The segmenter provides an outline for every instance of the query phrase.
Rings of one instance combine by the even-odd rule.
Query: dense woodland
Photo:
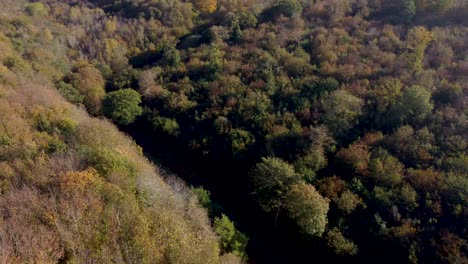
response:
[[[171,159],[189,159],[201,165],[207,173],[206,181],[237,183],[231,188],[248,196],[248,200],[273,223],[272,233],[287,229],[298,234],[296,240],[283,243],[322,245],[334,260],[343,262],[434,263],[467,263],[468,189],[468,3],[464,0],[192,0],[3,0],[0,4],[0,100],[1,111],[0,144],[0,257],[8,262],[147,263],[196,263],[249,261],[245,251],[248,239],[210,198],[209,192],[201,188],[189,188],[174,178],[162,181],[134,143],[103,119],[108,118],[126,132],[144,128],[146,137],[172,149]],[[323,262],[305,251],[303,262]]]

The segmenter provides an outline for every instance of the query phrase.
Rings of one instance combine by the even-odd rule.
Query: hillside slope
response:
[[[121,133],[110,122],[90,117],[85,110],[66,102],[52,84],[53,76],[61,76],[61,66],[67,68],[67,60],[61,57],[60,44],[53,39],[60,31],[52,33],[56,25],[44,20],[38,23],[23,15],[22,8],[15,9],[22,3],[2,1],[0,19],[0,135],[0,262],[5,263],[217,263],[221,261],[218,239],[211,227],[205,210],[199,206],[197,198],[179,181],[173,181],[172,187],[163,181],[156,167],[146,160],[138,146],[129,138]],[[25,60],[21,53],[26,50],[31,57]],[[234,256],[226,256],[224,260],[236,261]]]

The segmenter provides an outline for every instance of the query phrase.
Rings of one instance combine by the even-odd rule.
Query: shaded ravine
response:
[[[317,264],[334,258],[328,254],[323,244],[316,240],[312,241],[303,239],[288,220],[280,217],[276,226],[273,217],[260,211],[249,195],[246,172],[227,164],[214,163],[209,161],[193,157],[187,147],[156,136],[144,122],[138,122],[130,126],[122,129],[133,138],[138,145],[142,147],[146,156],[165,170],[175,174],[191,185],[201,186],[210,192],[212,200],[223,208],[223,212],[235,223],[237,228],[248,235],[249,241],[247,252],[249,259],[249,263],[276,263],[280,264],[287,263],[310,263],[310,258],[312,254]],[[244,176],[236,178],[235,174]]]
[[[235,224],[238,229],[249,237],[249,243],[247,247],[248,262],[254,264],[274,264],[331,263],[373,263],[377,261],[383,264],[397,263],[401,258],[392,255],[382,260],[381,256],[388,253],[391,245],[384,242],[378,243],[374,240],[370,240],[367,228],[369,215],[360,215],[352,221],[362,222],[360,233],[363,235],[359,243],[367,247],[360,247],[361,255],[354,257],[339,256],[332,253],[323,239],[302,236],[298,231],[295,224],[281,213],[275,226],[275,220],[273,215],[269,215],[261,211],[252,199],[248,186],[247,171],[243,170],[241,166],[236,166],[234,159],[223,163],[195,156],[188,146],[184,146],[180,141],[165,137],[164,135],[156,134],[149,123],[139,120],[140,121],[120,129],[133,138],[138,145],[142,147],[145,154],[148,158],[168,172],[173,173],[191,185],[202,187],[211,192],[211,200],[222,207],[224,212]],[[331,163],[326,174],[333,175],[337,166]],[[255,164],[254,158],[250,163]]]

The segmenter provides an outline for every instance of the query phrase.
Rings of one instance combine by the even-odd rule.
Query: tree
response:
[[[235,228],[234,224],[226,215],[222,214],[221,217],[215,217],[213,225],[215,232],[220,236],[220,242],[221,250],[225,253],[232,253],[242,258],[246,258],[245,247],[247,246],[248,240],[247,236]]]
[[[162,68],[153,68],[143,71],[140,75],[138,82],[139,88],[139,92],[142,96],[144,101],[151,101],[157,97],[165,97],[164,93],[170,93],[163,88],[157,80],[160,76],[162,72]]]
[[[242,39],[243,35],[239,22],[239,20],[240,19],[236,18],[231,21],[230,38],[230,40],[236,43],[240,41]]]
[[[414,0],[403,0],[403,7],[402,14],[401,14],[403,18],[407,23],[411,22],[416,13],[416,6]]]
[[[300,2],[296,0],[278,0],[278,1],[274,3],[271,7],[267,9],[262,13],[262,17],[266,20],[275,20],[281,16],[282,15],[287,17],[291,17],[300,14],[302,11],[302,7]]]
[[[428,167],[433,158],[432,154],[434,150],[435,141],[434,136],[427,127],[415,131],[410,125],[406,125],[399,128],[392,134],[387,136],[384,141],[386,148],[390,151],[406,164],[411,164],[412,167]]]
[[[399,193],[400,198],[400,202],[407,211],[411,211],[418,207],[418,196],[416,192],[412,187],[412,186],[408,184],[404,184],[400,190],[400,195]]]
[[[253,135],[248,131],[241,129],[233,129],[229,131],[228,135],[227,135],[231,144],[231,150],[233,155],[235,156],[239,156],[243,154],[255,141],[255,139]]]
[[[339,255],[356,255],[358,252],[358,247],[350,240],[344,237],[340,230],[339,229],[335,227],[328,232],[326,236],[327,243],[330,248],[333,249],[334,252]]]
[[[334,201],[339,209],[343,212],[347,214],[351,213],[353,211],[360,205],[364,202],[362,200],[359,196],[348,190],[346,190],[341,194],[339,198],[335,199]]]
[[[180,131],[180,127],[177,121],[177,120],[165,117],[159,116],[155,116],[157,117],[152,118],[152,123],[154,128],[167,134],[172,136],[176,136],[179,135]]]
[[[436,250],[436,254],[437,260],[441,263],[463,263],[467,261],[466,256],[463,252],[463,247],[467,248],[466,247],[466,239],[465,241],[461,238],[455,234],[445,231],[440,236],[437,242]]]
[[[302,11],[302,7],[300,2],[295,0],[278,0],[274,5],[274,7],[279,9],[280,11],[281,9],[282,14],[289,17],[300,14]]]
[[[336,156],[340,160],[348,167],[352,169],[354,173],[362,175],[368,175],[368,168],[370,156],[369,146],[363,143],[358,141],[358,142],[351,144],[348,148],[344,148],[339,151]]]
[[[166,43],[162,49],[162,60],[163,64],[168,65],[173,67],[177,67],[181,62],[181,59],[179,51],[176,49],[175,45],[171,43]]]
[[[286,203],[286,207],[288,211],[288,214],[291,219],[295,220],[300,229],[306,234],[314,236],[321,236],[325,230],[326,226],[328,222],[327,215],[329,208],[329,200],[321,196],[312,185],[303,183],[298,184],[294,184],[287,193]]]
[[[401,102],[398,106],[399,113],[403,119],[405,121],[413,123],[419,121],[423,121],[426,117],[432,110],[434,106],[431,100],[431,93],[421,86],[413,85],[404,90],[402,97]]]
[[[61,81],[56,84],[57,91],[58,90],[65,99],[70,102],[78,105],[83,103],[84,99],[84,96],[74,87],[71,84]]]
[[[333,177],[329,177],[319,180],[316,185],[320,193],[324,196],[332,200],[335,200],[339,198],[340,194],[344,192],[346,189],[346,182],[340,178],[336,176],[331,176]]]
[[[142,108],[140,105],[141,101],[141,97],[139,93],[134,90],[130,89],[123,89],[121,90],[115,91],[108,94],[104,97],[103,104],[103,111],[105,115],[120,125],[128,125],[134,122],[137,116],[142,115]]]
[[[326,167],[328,163],[327,156],[326,154],[334,148],[335,141],[329,134],[325,126],[315,127],[310,126],[308,133],[308,138],[310,141],[310,146],[309,150],[305,154],[305,155],[297,159],[294,165],[297,172],[302,174],[307,181],[312,182],[316,176],[316,172]]]
[[[433,192],[441,185],[443,177],[442,173],[432,169],[422,170],[408,169],[406,180],[411,184],[412,188],[413,187],[417,190],[423,192]]]
[[[402,175],[404,167],[398,160],[398,159],[389,154],[386,150],[379,148],[374,154],[370,162],[369,167],[371,177],[375,179],[377,183],[387,186],[393,187],[401,183],[402,179]]]
[[[214,207],[215,207],[210,197],[210,192],[202,187],[191,187],[191,190],[196,197],[199,203],[203,208],[207,209],[209,217],[210,216],[212,216],[214,212]]]
[[[423,69],[423,62],[425,55],[425,51],[429,43],[434,40],[434,35],[432,32],[421,26],[419,26],[411,29],[408,33],[406,43],[408,51],[406,54],[406,58],[408,65],[409,69],[415,73],[420,73]]]
[[[444,181],[443,194],[446,198],[446,201],[454,206],[459,205],[464,205],[468,204],[468,177],[464,174],[454,173],[452,172],[444,177]]]
[[[205,13],[213,13],[215,10],[216,12],[217,4],[218,0],[196,0],[195,2],[195,6],[200,12]]]
[[[454,1],[452,0],[437,0],[439,1],[435,1],[434,8],[433,8],[435,12],[439,14],[443,14],[445,13],[454,6]]]
[[[322,118],[325,125],[337,136],[342,136],[346,131],[354,126],[357,122],[357,118],[361,115],[363,102],[360,98],[356,97],[345,90],[337,90],[331,94],[324,100],[323,104],[323,108],[324,112]]]
[[[25,10],[29,16],[47,16],[48,14],[48,8],[43,4],[39,2],[34,2],[36,3],[32,3],[28,4]]]
[[[105,86],[105,81],[101,74],[101,72],[92,65],[84,61],[79,61],[72,70],[72,72],[65,77],[65,81],[69,83],[81,93],[84,97],[84,103],[86,107],[91,113],[96,114],[100,112],[101,106],[101,101],[105,95],[104,84]]]
[[[326,155],[323,149],[318,146],[314,146],[306,155],[296,160],[294,164],[296,171],[302,175],[307,181],[312,182],[315,178],[317,171],[326,167],[328,163]]]
[[[300,179],[300,175],[297,174],[292,166],[279,158],[262,158],[261,162],[257,164],[251,173],[253,189],[253,193],[261,208],[267,212],[276,211],[278,212],[284,205],[286,196],[292,184],[297,183]]]
[[[396,123],[398,123],[400,117],[398,113],[392,112],[401,97],[403,85],[397,78],[385,77],[380,79],[370,92],[370,104],[373,108],[372,111],[369,111],[369,114],[374,121],[378,127],[387,127],[392,126]]]

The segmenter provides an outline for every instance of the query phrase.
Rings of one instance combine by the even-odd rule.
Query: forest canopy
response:
[[[102,260],[115,256],[114,261],[135,262],[201,263],[246,260],[249,239],[234,226],[234,222],[211,202],[208,192],[197,188],[177,193],[160,180],[152,187],[164,193],[146,194],[148,175],[149,166],[130,140],[120,135],[109,123],[87,117],[85,110],[95,118],[108,118],[123,130],[144,136],[146,141],[156,142],[165,156],[178,164],[188,160],[200,167],[209,186],[223,186],[247,197],[244,201],[260,212],[251,218],[270,219],[272,234],[294,233],[291,241],[281,241],[280,246],[298,245],[301,262],[310,263],[314,257],[303,248],[323,254],[338,262],[391,263],[463,263],[467,262],[468,166],[468,19],[468,3],[462,0],[319,0],[315,1],[295,0],[120,0],[60,0],[19,1],[7,0],[0,3],[0,85],[4,124],[0,136],[0,152],[2,171],[0,178],[0,207],[7,211],[19,207],[24,214],[15,217],[4,214],[0,227],[0,248],[20,261],[35,261],[45,249],[33,249],[26,255],[14,248],[13,237],[24,228],[35,228],[51,243],[49,256],[55,260]],[[72,240],[72,227],[87,235]],[[112,218],[118,213],[127,216],[123,225]],[[119,254],[107,254],[118,247],[123,247]],[[8,223],[18,223],[12,230],[6,228]],[[84,222],[72,222],[82,215]]]

